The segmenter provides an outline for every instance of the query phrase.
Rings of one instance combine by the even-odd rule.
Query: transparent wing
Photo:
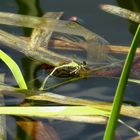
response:
[[[43,22],[39,25],[41,26],[39,27],[34,28],[31,35],[30,45],[29,47],[33,49],[36,49],[38,47],[44,47],[48,46],[48,43],[52,34],[52,32],[46,28],[45,28],[43,31],[40,27],[45,26]],[[47,18],[46,19],[51,17],[53,19],[58,19],[62,16],[63,12],[47,12],[44,16],[43,14],[43,18]],[[54,26],[55,28],[55,25]]]
[[[98,38],[102,38],[101,37],[94,33],[82,26],[74,22],[70,21],[60,20],[51,18],[41,17],[36,17],[23,15],[8,13],[4,12],[0,12],[0,24],[11,25],[16,26],[20,26],[32,28],[38,28],[42,29],[47,28],[48,30],[57,32],[71,34],[81,36],[85,38],[86,40],[90,40]],[[42,24],[43,23],[45,24]]]
[[[108,52],[109,49],[107,49],[108,45],[108,42],[104,39],[102,39],[98,34],[94,39],[86,41],[85,39],[79,36],[71,35],[72,34],[58,33],[53,33],[53,34],[52,38],[57,39],[59,39],[70,43],[76,46],[79,46],[85,49],[87,54],[87,56],[86,60],[83,61],[85,61],[90,65],[107,65],[113,63],[120,61],[119,60],[110,55]],[[75,57],[78,58],[78,56]],[[79,59],[81,59],[80,57]]]
[[[79,43],[87,52],[88,63],[97,64],[97,63],[104,64],[108,62],[109,63],[111,63],[113,61],[117,61],[117,60],[110,56],[105,48],[106,47],[107,47],[108,42],[103,38],[89,30],[82,26],[76,23],[71,21],[67,21],[50,18],[42,17],[38,17],[28,16],[16,14],[1,12],[0,13],[0,24],[5,24],[10,25],[27,27],[39,29],[43,31],[46,29],[49,31],[54,32],[62,33],[63,34],[67,34],[67,36],[62,36],[64,37],[60,39],[67,39],[67,41],[69,40],[72,42]],[[79,39],[81,37],[85,39]],[[79,38],[77,37],[74,36],[79,36]],[[69,39],[68,37],[69,35]]]

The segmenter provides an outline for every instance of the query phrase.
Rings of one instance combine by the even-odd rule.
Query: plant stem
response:
[[[139,25],[136,32],[130,47],[130,50],[127,56],[123,69],[119,82],[117,88],[114,99],[113,104],[112,110],[111,112],[111,116],[109,118],[106,129],[103,140],[113,140],[115,136],[115,131],[117,124],[118,117],[120,112],[121,105],[122,103],[125,90],[129,75],[130,71],[134,56],[135,56],[136,49],[138,45],[138,44],[140,41],[140,25]]]

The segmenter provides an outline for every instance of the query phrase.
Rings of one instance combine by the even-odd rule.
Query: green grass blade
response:
[[[13,74],[15,79],[16,79],[16,80],[18,84],[21,89],[27,89],[27,86],[24,79],[22,74],[18,66],[14,61],[15,60],[11,60],[13,59],[11,58],[1,50],[0,51],[0,57],[9,68]]]
[[[140,80],[134,79],[128,79],[129,82],[134,82],[132,83],[140,84]]]
[[[94,100],[89,100],[77,98],[66,96],[60,95],[53,93],[47,92],[43,92],[43,93],[39,91],[33,90],[22,90],[18,88],[7,86],[9,85],[0,85],[0,89],[2,89],[8,92],[5,92],[6,95],[12,95],[12,92],[10,91],[13,91],[13,95],[15,93],[21,94],[26,97],[27,100],[31,100],[31,104],[32,102],[32,101],[37,103],[38,101],[40,102],[42,101],[44,105],[48,105],[48,101],[58,104],[63,105],[87,106],[91,106],[98,109],[108,111],[110,112],[112,107],[112,103],[105,102],[101,102]],[[138,119],[140,119],[140,111],[138,107],[127,105],[126,104],[121,106],[121,115],[123,115]],[[0,93],[3,94],[3,92]]]
[[[129,53],[128,53],[123,69],[119,82],[117,88],[114,99],[113,104],[112,110],[111,112],[111,116],[109,117],[109,121],[108,121],[104,137],[104,140],[113,140],[115,135],[115,131],[117,124],[118,117],[119,115],[122,102],[126,86],[128,80],[131,67],[133,60],[136,50],[137,47],[139,42],[140,42],[140,24],[137,29],[136,33],[131,44]]]
[[[91,106],[90,107],[88,106],[59,106],[47,107],[35,106],[33,107],[0,107],[0,115],[14,115],[21,116],[38,117],[49,117],[53,116],[52,117],[64,115],[69,116],[69,115],[73,116],[74,115],[79,115],[77,116],[82,115],[96,115],[105,116],[105,117],[109,116],[110,112],[109,111],[105,111],[100,109],[97,109]]]

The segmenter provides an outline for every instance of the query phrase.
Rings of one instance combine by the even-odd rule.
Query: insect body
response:
[[[44,79],[43,83],[40,88],[40,90],[43,90],[45,86],[45,85],[51,75],[52,77],[53,75],[54,74],[56,70],[64,68],[73,68],[75,69],[71,71],[70,74],[75,73],[76,74],[79,70],[84,69],[86,68],[86,64],[85,63],[81,64],[78,63],[72,60],[70,63],[61,65],[62,66],[55,67],[51,73]]]

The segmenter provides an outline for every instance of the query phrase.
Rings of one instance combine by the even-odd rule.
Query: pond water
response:
[[[104,12],[100,10],[99,5],[105,3],[116,5],[123,5],[119,1],[111,0],[106,1],[104,0],[100,0],[96,1],[90,0],[83,1],[79,0],[72,0],[68,1],[64,0],[32,0],[28,1],[24,0],[12,0],[8,1],[2,0],[0,2],[0,11],[18,13],[37,16],[40,16],[44,13],[50,11],[64,11],[63,19],[68,19],[72,16],[76,16],[83,20],[85,27],[100,35],[107,40],[112,44],[117,45],[129,45],[132,39],[132,35],[129,30],[130,24],[127,20],[121,18]],[[56,89],[55,89],[49,91],[53,92],[74,97],[77,97],[102,101],[112,101],[113,99],[116,88],[119,79],[106,78],[100,77],[92,77],[94,78],[84,79],[75,83],[64,85]],[[56,132],[58,136],[57,140],[75,140],[102,140],[105,128],[105,125],[94,124],[76,123],[72,122],[56,121],[49,121],[46,119],[36,119],[42,121],[51,127]],[[1,43],[0,48],[3,50],[14,59],[21,68],[27,82],[32,88],[32,85],[30,81],[33,77],[31,67],[33,62],[28,59],[22,54],[5,46],[4,47]],[[140,97],[139,90],[140,86],[132,83],[128,83],[124,100],[125,101],[131,104],[140,105],[139,101]],[[137,135],[124,126],[120,124],[117,126],[116,140],[126,140],[132,137]],[[17,35],[23,35],[28,36],[31,30],[24,29],[0,25],[0,28]],[[0,68],[0,73],[6,73],[6,83],[10,85],[16,85],[11,74],[7,68],[4,64],[0,62],[1,67]],[[7,117],[7,129],[12,132],[16,134],[15,118],[11,117]],[[135,128],[139,129],[140,124],[137,120],[124,117],[121,118]],[[13,139],[10,134],[8,135],[8,140],[15,139],[15,135]],[[27,137],[19,135],[20,139],[27,139]],[[38,139],[42,140],[42,138]]]

